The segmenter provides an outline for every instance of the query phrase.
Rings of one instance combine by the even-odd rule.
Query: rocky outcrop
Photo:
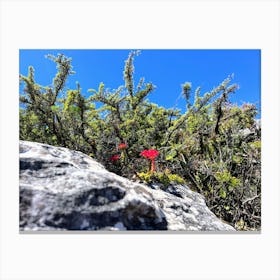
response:
[[[222,222],[208,209],[202,196],[190,190],[187,186],[171,185],[164,191],[160,189],[153,189],[143,184],[134,182],[107,171],[102,165],[83,153],[67,149],[34,142],[20,141],[20,231],[33,230],[169,230],[200,231],[234,231],[231,226]]]

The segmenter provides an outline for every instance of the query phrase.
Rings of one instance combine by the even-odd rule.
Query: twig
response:
[[[257,198],[261,195],[259,194],[253,197],[249,198],[242,202],[242,205],[244,205],[244,204]]]

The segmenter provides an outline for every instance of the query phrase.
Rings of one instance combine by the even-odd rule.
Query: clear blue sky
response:
[[[181,92],[181,85],[185,82],[191,82],[193,94],[197,86],[201,86],[201,92],[202,94],[212,89],[230,75],[235,74],[232,83],[239,83],[240,89],[231,97],[231,101],[240,105],[244,102],[255,103],[260,111],[261,89],[261,50],[156,50],[142,49],[140,55],[136,57],[134,62],[135,68],[135,87],[140,78],[144,77],[146,82],[152,82],[156,87],[155,91],[149,96],[149,100],[167,108],[173,107]],[[45,58],[45,55],[50,54],[56,55],[60,53],[72,58],[73,70],[77,73],[69,77],[67,88],[76,88],[76,80],[80,83],[84,95],[89,96],[88,89],[98,89],[99,83],[104,82],[106,88],[115,89],[124,84],[123,75],[124,63],[128,56],[130,50],[66,50],[62,49],[54,50],[20,50],[19,62],[19,68],[20,74],[27,75],[28,66],[32,65],[35,70],[35,78],[36,82],[44,86],[51,84],[56,72],[56,67],[55,63]],[[185,103],[183,98],[180,98],[176,106],[184,112],[185,110]]]

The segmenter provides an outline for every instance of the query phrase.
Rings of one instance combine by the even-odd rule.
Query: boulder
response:
[[[20,231],[89,230],[101,230],[105,231],[124,230],[144,230],[161,231],[165,230],[176,231],[234,231],[233,227],[219,220],[208,208],[203,197],[199,194],[190,190],[188,186],[182,185],[170,185],[167,189],[163,190],[132,181],[108,171],[99,163],[90,157],[80,152],[39,143],[24,141],[20,141],[20,189],[20,221],[19,225]]]

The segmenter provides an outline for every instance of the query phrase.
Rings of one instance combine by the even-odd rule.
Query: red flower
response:
[[[114,155],[110,157],[110,161],[114,162],[120,159],[120,155]]]
[[[145,150],[141,152],[140,155],[145,157],[149,159],[155,159],[159,154],[160,153],[156,150]]]
[[[126,149],[127,147],[128,146],[124,143],[120,143],[118,146],[119,149]]]
[[[160,153],[156,150],[145,150],[141,152],[140,155],[151,160],[151,172],[154,172],[155,170],[155,159],[159,154]]]

